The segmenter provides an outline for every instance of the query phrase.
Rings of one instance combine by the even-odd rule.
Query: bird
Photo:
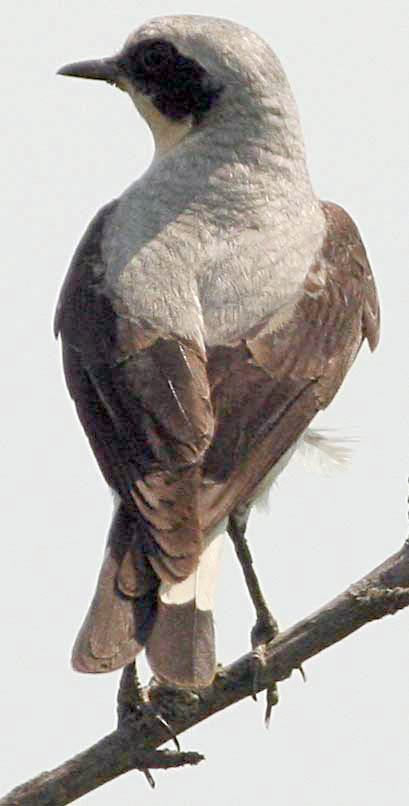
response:
[[[73,669],[89,673],[108,672],[131,664],[144,648],[155,679],[177,688],[203,689],[214,681],[216,664],[213,600],[222,537],[226,529],[234,540],[257,612],[252,645],[275,636],[278,627],[263,599],[244,540],[249,511],[301,444],[315,415],[333,400],[365,339],[373,351],[379,339],[379,301],[366,251],[355,223],[342,207],[316,197],[307,167],[299,112],[282,65],[268,43],[252,31],[232,21],[196,15],[156,17],[132,32],[115,56],[67,64],[58,71],[60,75],[104,81],[126,93],[152,132],[155,156],[144,174],[96,214],[78,245],[61,291],[55,317],[55,334],[61,338],[65,380],[100,469],[115,498],[114,513],[94,596],[73,648]]]

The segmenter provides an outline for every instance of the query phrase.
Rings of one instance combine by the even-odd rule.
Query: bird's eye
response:
[[[144,47],[140,55],[143,67],[152,72],[158,72],[171,63],[174,59],[174,47],[169,43],[160,40],[151,42]]]

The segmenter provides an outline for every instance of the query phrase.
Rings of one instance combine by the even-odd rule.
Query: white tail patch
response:
[[[176,583],[162,583],[159,589],[158,606],[155,623],[146,645],[147,658],[154,674],[158,679],[177,686],[199,688],[208,686],[213,680],[216,664],[214,627],[212,609],[223,536],[227,524],[225,519],[207,540],[196,569],[186,580]]]
[[[227,523],[226,518],[213,532],[208,538],[195,571],[186,579],[177,583],[162,583],[159,590],[159,597],[164,604],[171,605],[179,605],[191,601],[195,601],[196,607],[202,610],[212,610],[222,547]]]

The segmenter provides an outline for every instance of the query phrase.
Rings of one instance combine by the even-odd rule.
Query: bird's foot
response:
[[[251,642],[253,649],[257,648],[260,644],[265,644],[272,640],[278,635],[279,631],[278,623],[268,609],[266,612],[259,616],[251,632]]]
[[[184,721],[188,716],[195,712],[200,704],[200,695],[194,690],[178,688],[158,681],[154,676],[149,684],[148,691],[149,699],[153,706],[159,709],[162,715],[172,724],[176,724],[180,721]]]
[[[138,736],[142,736],[142,744],[137,750],[138,762],[136,768],[143,772],[149,784],[152,788],[156,785],[150,769],[166,769],[181,766],[185,764],[196,764],[205,757],[194,752],[181,752],[176,734],[167,720],[169,713],[172,717],[176,710],[171,711],[168,704],[159,693],[169,695],[172,690],[174,695],[179,692],[161,685],[154,677],[147,687],[142,688],[137,677],[135,663],[133,663],[123,669],[118,694],[118,729],[132,731],[136,729]],[[151,729],[154,722],[158,722],[163,730],[163,742],[170,738],[175,743],[177,751],[151,749],[146,751],[143,741],[144,734]],[[187,707],[189,701],[190,705],[199,701],[199,697],[192,692],[180,692],[184,699]],[[166,718],[162,712],[167,705]],[[177,714],[181,716],[180,706]]]
[[[259,615],[251,633],[251,641],[253,649],[252,663],[253,671],[253,698],[256,702],[259,688],[260,677],[266,663],[265,654],[265,644],[273,640],[279,633],[278,623],[267,609],[263,614]],[[275,682],[266,687],[266,701],[265,724],[269,728],[272,708],[279,702],[278,688]]]
[[[161,724],[169,739],[173,741],[178,751],[180,751],[180,746],[176,734],[162,714],[157,704],[152,702],[148,690],[144,688],[140,685],[136,670],[135,663],[130,663],[123,671],[120,683],[117,702],[118,724],[118,729],[131,720],[134,723],[150,725],[153,721],[157,721]]]

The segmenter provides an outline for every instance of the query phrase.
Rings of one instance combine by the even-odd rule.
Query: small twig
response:
[[[167,750],[143,749],[135,744],[133,731],[118,730],[105,737],[87,750],[50,772],[46,772],[16,788],[0,801],[3,806],[62,806],[72,802],[89,792],[121,774],[134,770],[139,770],[145,774],[151,786],[155,785],[149,769],[171,769],[186,765],[196,765],[205,758],[202,754],[191,752],[176,752]]]
[[[180,752],[168,750],[155,750],[143,751],[139,749],[135,752],[134,769],[144,771],[150,769],[172,769],[187,765],[197,765],[200,761],[204,760],[204,756],[196,752]]]

